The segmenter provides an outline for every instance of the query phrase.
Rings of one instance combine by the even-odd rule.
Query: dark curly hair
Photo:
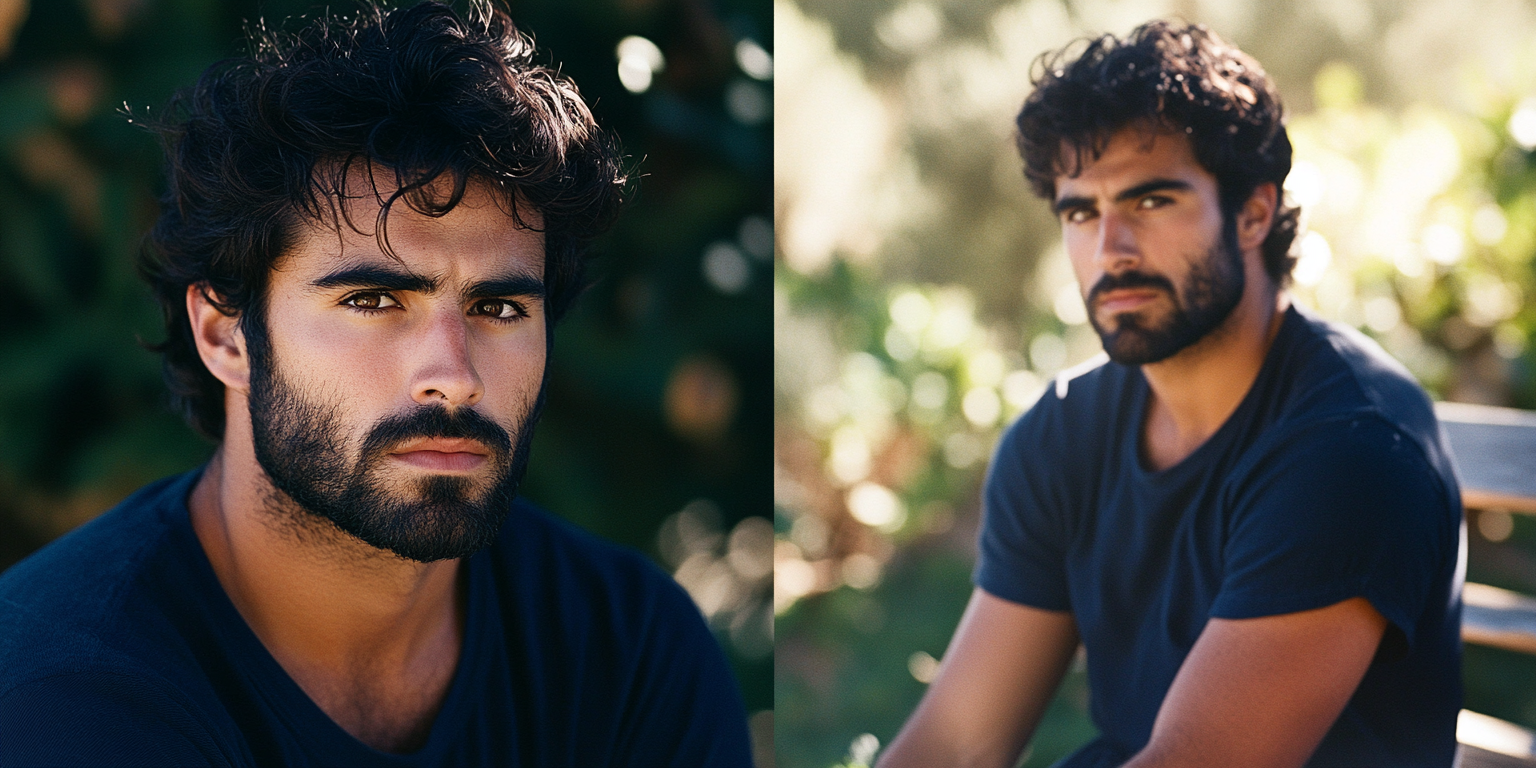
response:
[[[164,117],[147,123],[162,139],[168,165],[168,187],[139,265],[164,314],[167,338],[157,346],[174,405],[197,431],[214,440],[222,438],[225,422],[222,383],[205,368],[196,349],[185,304],[187,286],[198,286],[220,311],[239,318],[246,337],[264,336],[264,303],[269,274],[304,222],[357,228],[338,202],[349,198],[348,181],[364,169],[384,207],[373,229],[385,254],[391,254],[385,233],[388,210],[398,200],[424,215],[441,216],[460,203],[470,182],[488,186],[511,216],[523,205],[539,212],[545,237],[546,315],[556,322],[583,286],[582,247],[610,223],[622,200],[626,179],[615,141],[599,127],[570,79],[534,62],[534,43],[488,0],[473,0],[463,16],[439,2],[423,2],[407,9],[383,9],[370,0],[356,14],[310,18],[294,33],[272,30],[259,22],[248,32],[252,52],[208,67],[194,86],[175,95]]]
[[[1279,194],[1291,166],[1292,147],[1282,120],[1282,106],[1276,90],[1258,62],[1205,27],[1158,20],[1139,26],[1124,40],[1108,34],[1041,55],[1033,64],[1033,89],[1017,118],[1017,141],[1028,179],[1037,195],[1052,200],[1058,176],[1074,176],[1102,153],[1111,137],[1121,129],[1140,123],[1188,134],[1197,161],[1217,179],[1223,212],[1230,227],[1235,215],[1260,184],[1273,182]],[[1297,231],[1300,210],[1280,200],[1270,233],[1261,248],[1265,270],[1278,286],[1286,283],[1295,261],[1289,250]]]

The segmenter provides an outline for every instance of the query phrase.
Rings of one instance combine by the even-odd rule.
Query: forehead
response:
[[[1131,126],[1116,131],[1104,143],[1096,158],[1088,146],[1081,151],[1064,141],[1062,148],[1063,167],[1077,172],[1059,174],[1056,180],[1057,198],[1080,194],[1102,187],[1111,193],[1154,179],[1176,179],[1199,185],[1208,183],[1214,186],[1214,176],[1201,165],[1195,156],[1189,137],[1181,131]]]

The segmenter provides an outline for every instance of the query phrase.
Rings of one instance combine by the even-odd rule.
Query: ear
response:
[[[1260,247],[1270,232],[1278,206],[1278,186],[1272,182],[1266,182],[1258,185],[1237,213],[1236,221],[1238,245],[1241,251],[1245,252]]]
[[[215,305],[210,298],[211,289],[205,284],[188,285],[186,297],[187,310],[193,335],[200,358],[212,375],[230,389],[244,391],[249,389],[250,369],[244,335],[239,326],[240,316],[227,314]]]

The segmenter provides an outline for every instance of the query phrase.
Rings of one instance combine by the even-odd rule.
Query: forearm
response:
[[[1073,619],[1069,613],[1048,611],[1008,602],[977,589],[935,677],[915,712],[879,762],[880,768],[927,768],[933,766],[991,767],[1008,768],[1014,765],[1059,684],[1079,641]]]
[[[1259,739],[1261,743],[1246,750],[1231,750],[1232,745],[1247,741],[1239,734],[1225,734],[1211,733],[1205,740],[1194,734],[1182,739],[1156,738],[1120,768],[1229,768],[1234,765],[1251,766],[1255,768],[1300,768],[1310,755],[1316,743],[1279,743],[1274,739]]]
[[[1207,768],[1222,768],[1226,766],[1243,764],[1243,760],[1233,763],[1222,762],[1225,757],[1202,752],[1192,743],[1171,747],[1165,743],[1154,742],[1141,750],[1131,759],[1122,765],[1121,768]]]
[[[973,735],[959,729],[948,727],[921,706],[883,753],[877,763],[877,768],[931,768],[935,766],[953,766],[957,768],[1012,768],[1029,737],[1029,733],[1020,733],[1012,736],[994,733]]]
[[[1375,654],[1387,622],[1364,598],[1353,598],[1327,607],[1289,614],[1242,620],[1212,619],[1185,660],[1161,706],[1148,745],[1122,768],[1197,768],[1239,765],[1255,768],[1298,768],[1307,762],[1352,695]]]

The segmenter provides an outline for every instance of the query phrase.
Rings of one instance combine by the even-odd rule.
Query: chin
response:
[[[372,477],[354,486],[347,503],[325,510],[323,515],[339,528],[370,545],[409,560],[426,562],[467,557],[490,545],[498,535],[512,504],[521,475],[520,468],[501,467],[500,472],[465,475],[457,473],[431,473],[424,477],[413,472],[414,477]]]
[[[1113,329],[1105,330],[1100,324],[1095,323],[1104,351],[1112,361],[1125,365],[1144,365],[1160,362],[1175,355],[1198,340],[1199,336],[1190,334],[1189,329],[1167,319],[1155,326],[1145,322],[1138,315],[1127,313],[1115,316]]]

